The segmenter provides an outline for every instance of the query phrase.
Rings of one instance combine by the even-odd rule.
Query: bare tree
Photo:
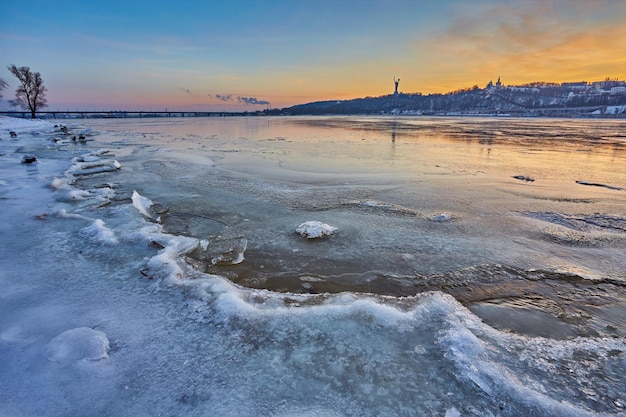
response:
[[[4,79],[0,78],[0,99],[4,98],[3,97],[2,94],[2,90],[4,90],[8,85],[6,81]]]
[[[25,66],[21,67],[16,67],[14,64],[7,67],[11,73],[20,80],[20,85],[16,91],[16,98],[10,101],[12,105],[19,106],[26,110],[30,110],[31,114],[31,118],[35,118],[36,111],[39,109],[47,106],[47,101],[45,97],[45,93],[48,89],[43,85],[43,81],[39,72],[31,72],[30,68]]]

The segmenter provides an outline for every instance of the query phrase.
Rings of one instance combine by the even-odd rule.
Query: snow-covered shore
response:
[[[37,119],[34,120],[10,117],[4,116],[0,116],[0,132],[7,133],[10,131],[13,131],[17,133],[21,132],[30,131],[35,131],[52,128],[53,124],[49,121]]]

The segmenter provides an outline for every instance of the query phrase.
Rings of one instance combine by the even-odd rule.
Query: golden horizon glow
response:
[[[85,5],[74,1],[61,1],[53,7],[41,0],[36,0],[32,15],[27,17],[12,3],[0,19],[0,56],[7,60],[0,69],[0,76],[11,84],[4,92],[6,109],[13,81],[5,69],[8,64],[26,65],[41,73],[48,90],[49,108],[150,109],[225,109],[250,110],[285,107],[314,101],[337,100],[392,94],[394,76],[400,78],[400,92],[429,94],[444,93],[477,85],[481,88],[500,77],[505,85],[517,85],[537,81],[557,82],[598,81],[610,78],[626,79],[626,1],[532,0],[413,2],[360,2],[341,0],[342,6],[324,2],[295,4],[279,0],[263,7],[244,0],[240,11],[224,5],[201,6],[212,12],[201,20],[199,12],[183,1],[180,11],[163,11],[156,3],[146,3],[146,16],[122,15],[114,5],[93,5],[91,11],[73,15]]]

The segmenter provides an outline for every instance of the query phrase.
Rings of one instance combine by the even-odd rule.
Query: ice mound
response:
[[[308,221],[299,225],[296,229],[296,233],[300,234],[300,235],[309,239],[319,238],[325,236],[329,236],[333,234],[337,231],[337,228],[321,222],[317,221]]]
[[[108,358],[109,341],[105,333],[86,327],[80,327],[67,330],[54,338],[46,345],[45,355],[49,361],[59,362],[97,361]]]

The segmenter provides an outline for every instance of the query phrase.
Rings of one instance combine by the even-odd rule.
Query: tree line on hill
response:
[[[527,85],[512,87],[499,87],[487,86],[484,90],[476,86],[471,88],[461,89],[445,94],[393,94],[376,97],[369,97],[346,100],[321,101],[298,105],[287,108],[267,110],[264,114],[285,115],[335,115],[358,114],[420,114],[424,115],[447,114],[496,114],[509,113],[525,115],[562,114],[588,114],[599,109],[618,108],[620,114],[626,114],[626,87],[619,87],[617,92],[611,93],[616,89],[606,90],[599,88],[582,88],[553,83],[538,82]]]

